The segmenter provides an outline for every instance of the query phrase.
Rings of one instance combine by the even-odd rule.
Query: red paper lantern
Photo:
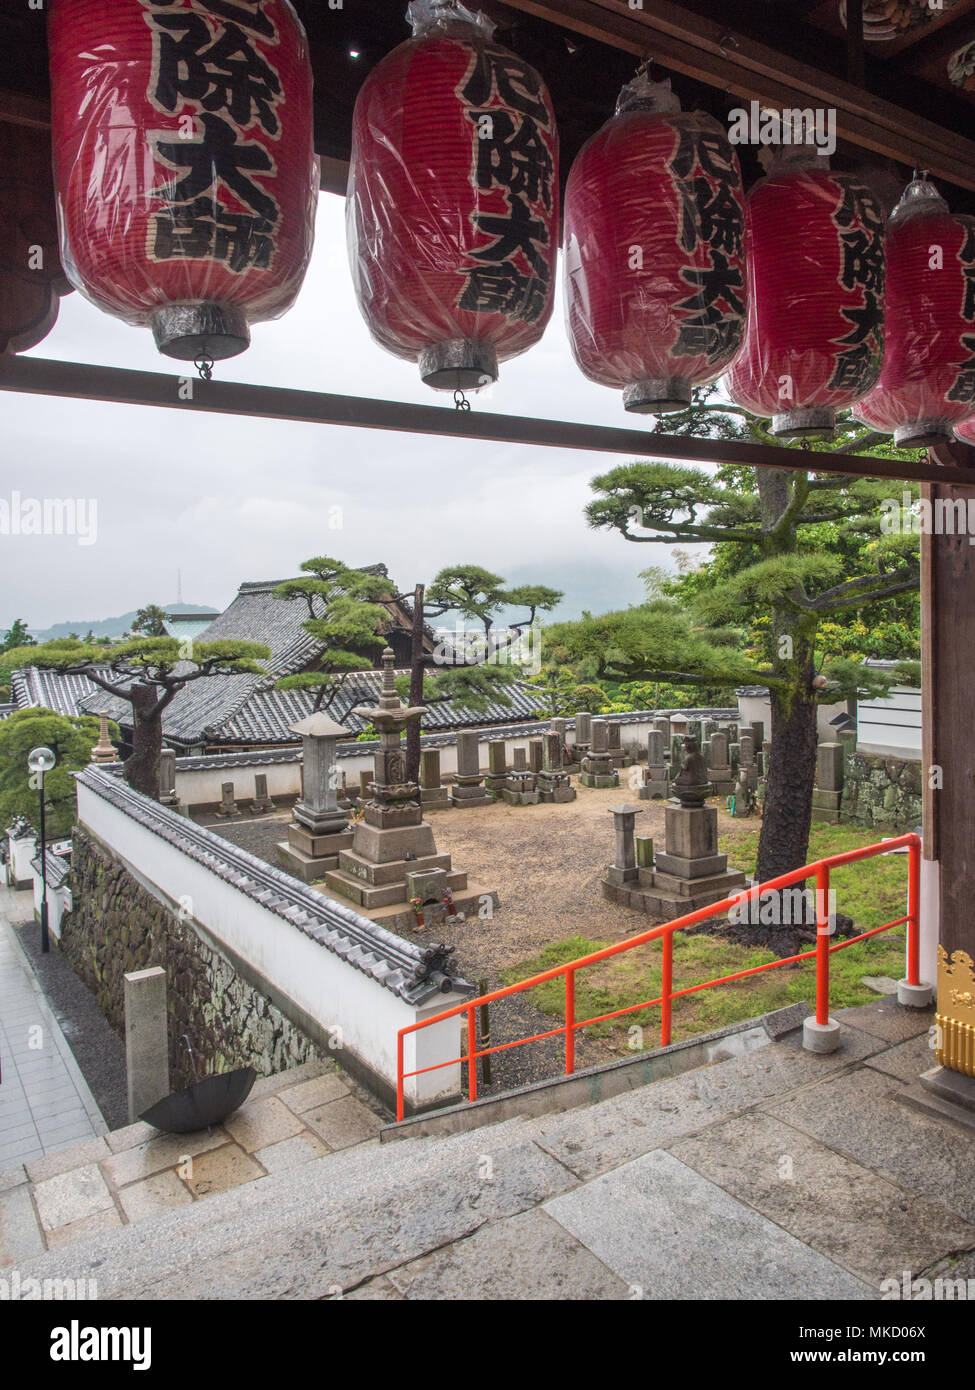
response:
[[[526,351],[540,339],[552,312],[559,223],[558,144],[553,106],[540,76],[527,63],[490,39],[493,26],[450,0],[414,0],[409,11],[415,36],[392,51],[368,76],[355,105],[348,201],[350,264],[360,307],[374,338],[396,356],[419,362],[422,379],[436,389],[473,388],[497,379],[498,363]]]
[[[975,402],[975,219],[953,215],[933,185],[920,178],[910,184],[889,219],[886,238],[887,256],[886,340],[882,371],[875,388],[855,407],[854,416],[873,429],[893,434],[895,445],[923,447],[952,437],[953,426],[972,413]]]
[[[850,407],[870,390],[879,375],[883,351],[884,252],[882,211],[875,197],[854,176],[832,172],[808,150],[797,148],[788,160],[780,159],[750,193],[746,203],[746,246],[751,293],[744,348],[725,380],[732,399],[754,415],[771,418],[773,435],[798,437],[832,434],[837,410]]]
[[[954,426],[954,433],[956,438],[960,441],[967,444],[975,446],[975,416],[970,416]]]
[[[669,83],[653,84],[642,74],[624,88],[615,114],[582,148],[570,172],[566,193],[565,222],[567,320],[574,357],[587,378],[622,391],[626,410],[658,414],[688,407],[693,387],[713,381],[730,365],[742,344],[746,310],[743,194],[739,164],[723,128],[702,112],[683,113]]]
[[[296,299],[311,254],[319,179],[313,146],[312,79],[305,33],[287,0],[52,0],[49,34],[54,160],[65,268],[73,284],[100,308],[133,324],[150,324],[160,351],[183,360],[230,357],[248,347],[250,323],[281,316]]]

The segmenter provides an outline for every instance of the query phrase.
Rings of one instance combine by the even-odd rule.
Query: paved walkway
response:
[[[31,918],[33,895],[0,887],[0,1102],[0,1170],[105,1133],[106,1125],[57,1023],[46,1003],[10,924]]]
[[[355,1145],[191,1202],[106,1230],[47,1232],[47,1250],[26,1221],[31,1182],[7,1173],[7,1200],[24,1208],[17,1265],[23,1277],[94,1280],[98,1297],[199,1300],[227,1298],[478,1299],[878,1299],[904,1276],[975,1280],[975,1151],[970,1130],[905,1104],[918,1074],[930,1066],[929,1011],[905,1010],[885,999],[839,1015],[845,1026],[842,1050],[824,1057],[803,1051],[799,1031],[746,1054],[578,1109],[503,1123],[460,1135]],[[153,1145],[179,1147],[186,1135],[114,1156],[135,1165],[115,1181],[154,1171]],[[50,1177],[36,1182],[33,1200],[55,1212],[65,1195],[61,1178]],[[98,1201],[97,1166],[84,1175]]]

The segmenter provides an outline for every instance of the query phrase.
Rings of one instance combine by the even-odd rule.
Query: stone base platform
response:
[[[288,829],[288,841],[277,843],[278,857],[283,869],[308,884],[323,877],[325,873],[338,867],[340,854],[352,848],[354,834],[352,828],[329,834],[313,835],[300,826],[290,825]]]
[[[369,908],[359,904],[354,904],[356,912],[397,933],[426,932],[432,924],[449,920],[450,916],[444,904],[427,904],[423,909],[424,927],[418,926],[414,910],[402,895],[402,884],[400,900]],[[451,890],[455,911],[464,914],[469,919],[477,919],[482,907],[490,902],[492,914],[499,904],[499,894],[497,890],[478,882],[468,882],[466,874],[447,874],[447,885]],[[345,905],[350,906],[350,898],[330,888],[327,879],[325,885],[317,885],[317,889],[325,896]],[[454,879],[465,879],[464,885],[455,887]]]
[[[371,916],[373,910],[406,901],[406,873],[434,869],[446,870],[446,885],[454,894],[467,888],[468,880],[466,872],[451,871],[451,856],[447,853],[425,856],[411,860],[394,861],[380,866],[367,866],[375,871],[376,881],[371,883],[343,866],[325,874],[325,886],[332,896],[354,906],[366,916]],[[350,855],[342,855],[342,864],[349,860]]]
[[[495,799],[481,788],[470,789],[476,794],[468,796],[464,794],[468,789],[464,788],[452,787],[450,794],[450,806],[461,809],[494,804]]]
[[[641,870],[638,878],[628,883],[618,884],[607,878],[601,880],[602,895],[606,900],[631,908],[662,920],[671,920],[728,897],[743,889],[747,882],[744,874],[732,871],[691,880],[684,880],[670,874]]]
[[[609,775],[602,775],[592,774],[584,771],[579,774],[579,781],[581,785],[591,788],[602,789],[619,787],[619,774],[615,771]]]

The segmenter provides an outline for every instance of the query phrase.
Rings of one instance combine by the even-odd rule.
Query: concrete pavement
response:
[[[105,1133],[107,1127],[59,1027],[47,1005],[10,924],[27,920],[32,915],[33,895],[0,886],[0,1170]]]

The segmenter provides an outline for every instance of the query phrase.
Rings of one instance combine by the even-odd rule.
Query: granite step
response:
[[[921,1222],[908,1196],[915,1179],[906,1165],[882,1181],[852,1155],[836,1155],[815,1131],[830,1092],[856,1091],[888,1106],[886,1092],[903,1087],[929,1017],[924,1011],[892,1011],[884,1000],[846,1015],[842,1049],[826,1056],[804,1052],[798,1028],[764,1045],[560,1114],[519,1115],[471,1132],[359,1144],[113,1231],[93,1232],[59,1249],[24,1253],[16,1264],[21,1278],[94,1280],[99,1299],[587,1297],[620,1298],[725,1297],[733,1289],[742,1297],[875,1298],[878,1277],[905,1253],[922,1264],[975,1247],[975,1226],[929,1193]],[[853,1193],[871,1221],[829,1221],[827,1207]],[[795,1155],[796,1183],[754,1179],[784,1152]],[[826,1189],[817,1178],[826,1162],[836,1171]]]

